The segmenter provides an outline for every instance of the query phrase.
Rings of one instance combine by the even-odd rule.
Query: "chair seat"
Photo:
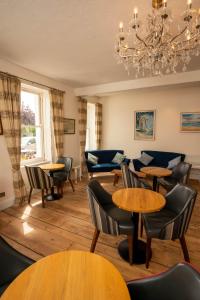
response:
[[[175,217],[176,217],[176,213],[168,209],[163,208],[161,211],[153,213],[143,214],[142,215],[144,222],[145,229],[148,236],[152,238],[159,238],[161,230],[164,225],[170,221]]]
[[[65,182],[68,178],[68,174],[65,172],[56,172],[54,173],[53,174],[53,178],[55,186],[56,184],[57,183]]]
[[[0,297],[9,285],[11,282],[9,282],[1,286],[0,287]]]
[[[20,253],[13,248],[1,237],[0,238],[0,286],[2,291],[6,288],[8,284],[14,280],[20,273],[32,264],[34,263],[34,261]]]
[[[158,184],[159,184],[166,188],[168,191],[172,189],[178,182],[178,180],[172,177],[166,177],[164,178],[159,178],[158,180]]]
[[[113,218],[118,224],[120,232],[120,234],[124,234],[127,235],[133,232],[134,225],[131,213],[129,213],[125,211],[120,209],[116,206],[114,204],[110,204],[104,207],[107,214]]]

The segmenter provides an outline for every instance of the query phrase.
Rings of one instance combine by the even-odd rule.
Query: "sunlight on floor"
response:
[[[38,205],[41,204],[42,201],[40,200],[36,202],[35,201],[32,205],[31,203],[31,206],[34,207]]]
[[[27,222],[25,222],[24,221],[23,226],[24,235],[28,234],[34,230],[33,228],[29,226]]]
[[[27,219],[25,218],[29,216],[32,209],[32,207],[31,206],[27,206],[25,209],[23,214],[21,218],[22,220]]]

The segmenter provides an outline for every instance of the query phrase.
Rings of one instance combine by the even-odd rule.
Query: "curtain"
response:
[[[80,149],[80,153],[81,169],[82,173],[85,173],[86,171],[85,158],[84,152],[85,152],[86,141],[86,137],[87,119],[87,101],[81,98],[79,98],[78,103],[78,108],[79,126],[79,133]]]
[[[51,108],[53,120],[53,130],[55,142],[56,154],[57,157],[63,156],[64,152],[64,104],[64,92],[58,90],[52,89],[50,91],[50,98]]]
[[[95,127],[96,141],[96,145],[97,149],[101,149],[102,137],[102,104],[98,103],[96,103],[95,106]]]
[[[15,196],[15,201],[21,205],[27,198],[27,193],[22,176],[20,168],[21,152],[21,111],[20,113],[21,105],[20,99],[21,85],[20,81],[15,77],[4,74],[0,74],[0,111],[3,130],[4,135],[7,146],[8,152],[10,157],[12,168],[13,177],[13,181]]]

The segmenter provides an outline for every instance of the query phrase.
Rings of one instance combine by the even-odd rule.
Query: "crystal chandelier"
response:
[[[179,24],[173,19],[170,11],[167,5],[167,0],[153,0],[152,5],[153,9],[151,14],[148,14],[145,26],[140,26],[142,25],[138,17],[138,9],[134,8],[133,16],[128,24],[128,28],[125,32],[122,21],[119,26],[119,32],[117,36],[116,53],[118,63],[123,63],[129,74],[131,67],[135,70],[136,77],[150,75],[159,75],[171,73],[176,73],[177,66],[184,72],[185,72],[192,56],[198,56],[200,52],[200,9],[196,10],[192,8],[192,0],[187,0],[187,6],[185,11],[183,12],[182,19]]]

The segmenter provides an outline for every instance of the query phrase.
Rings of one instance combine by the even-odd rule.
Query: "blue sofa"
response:
[[[185,154],[171,152],[157,151],[147,150],[143,150],[142,152],[141,150],[141,154],[144,152],[153,157],[155,158],[150,162],[151,163],[147,166],[154,166],[167,168],[168,166],[168,162],[173,159],[179,156],[181,156],[181,161],[184,161],[185,159]],[[142,167],[145,167],[145,165],[141,163],[138,159],[133,159],[133,162],[135,170],[139,172]]]
[[[112,163],[112,160],[116,154],[118,152],[122,154],[124,154],[124,151],[122,150],[93,150],[89,151],[85,151],[85,155],[86,163],[88,171],[92,176],[93,173],[102,172],[109,172],[113,170],[114,169],[120,169],[120,165],[115,163]],[[94,165],[88,161],[88,153],[90,153],[98,157],[98,164],[96,165]],[[125,159],[126,163],[128,164],[130,160],[129,159]]]

